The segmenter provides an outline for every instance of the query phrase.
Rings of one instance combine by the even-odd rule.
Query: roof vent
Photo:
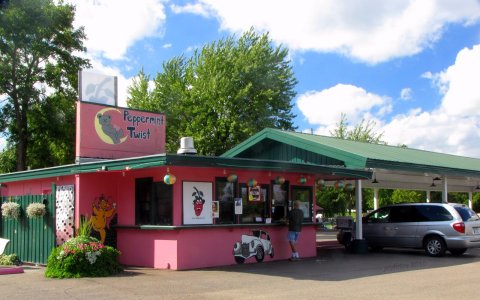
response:
[[[182,137],[180,141],[180,149],[178,149],[177,154],[192,155],[197,153],[196,149],[194,147],[194,142],[192,137]]]

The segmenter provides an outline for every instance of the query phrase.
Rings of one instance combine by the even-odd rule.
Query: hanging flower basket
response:
[[[43,217],[46,213],[46,209],[45,204],[41,203],[33,202],[35,203],[32,203],[27,206],[26,213],[29,218],[34,218]]]
[[[15,202],[6,202],[2,204],[1,208],[2,212],[2,216],[8,218],[12,218],[17,219],[19,218],[21,213],[21,209],[20,204],[19,204]]]

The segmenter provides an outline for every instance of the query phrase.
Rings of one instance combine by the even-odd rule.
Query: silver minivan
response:
[[[443,256],[447,250],[453,255],[461,255],[466,252],[468,248],[480,247],[480,218],[475,212],[466,206],[459,204],[427,203],[409,203],[382,207],[366,215],[363,219],[363,236],[371,249],[380,250],[385,247],[416,248],[423,248],[428,256]]]

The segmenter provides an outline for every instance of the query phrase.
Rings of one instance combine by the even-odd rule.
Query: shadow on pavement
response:
[[[225,267],[203,269],[206,271],[211,270],[217,271],[247,273],[270,276],[288,277],[299,280],[340,281],[403,272],[426,269],[440,268],[480,262],[480,249],[472,249],[465,254],[458,257],[447,254],[443,257],[437,258],[426,256],[423,250],[386,249],[381,252],[370,252],[366,254],[351,254],[340,248],[325,249],[318,249],[316,257],[303,259],[299,261],[293,262],[287,260],[258,263],[249,263],[242,265],[233,265]]]

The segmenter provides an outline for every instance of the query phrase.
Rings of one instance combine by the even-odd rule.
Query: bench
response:
[[[10,240],[2,238],[0,238],[0,254],[1,256],[4,252],[6,247],[10,241]]]

